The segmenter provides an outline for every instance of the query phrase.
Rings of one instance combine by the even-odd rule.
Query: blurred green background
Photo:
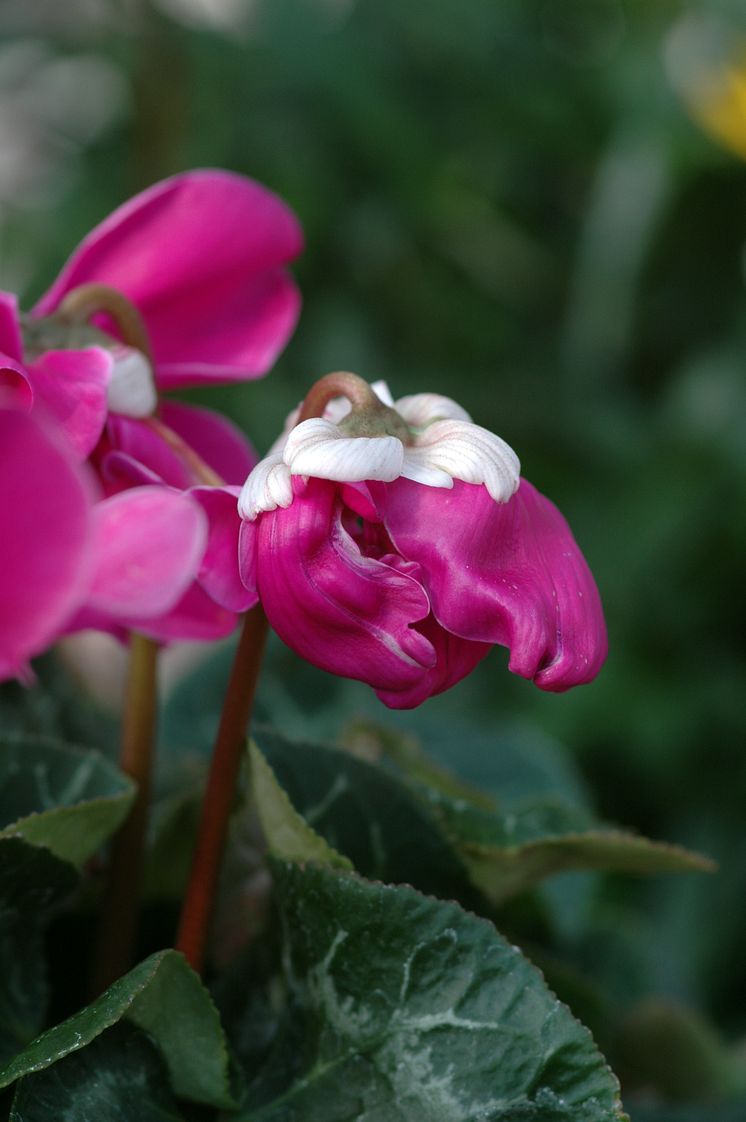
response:
[[[745,749],[746,385],[744,381],[746,193],[746,95],[737,81],[720,91],[724,63],[746,59],[746,11],[742,3],[617,0],[162,0],[156,5],[98,0],[2,0],[0,18],[0,285],[20,291],[27,305],[44,289],[78,239],[120,201],[160,177],[194,165],[224,166],[254,176],[288,199],[304,225],[308,246],[295,271],[305,296],[300,326],[273,373],[263,382],[193,395],[193,399],[231,412],[263,452],[312,379],[341,367],[388,381],[395,397],[427,389],[452,395],[518,450],[525,474],[563,509],[597,577],[607,611],[611,654],[598,682],[563,697],[544,694],[504,672],[505,654],[496,650],[467,682],[424,708],[432,724],[451,714],[489,728],[505,724],[564,742],[572,750],[604,816],[654,836],[693,844],[720,860],[720,874],[619,884],[594,908],[599,934],[587,956],[607,960],[622,1003],[652,993],[689,1005],[733,1041],[746,1032],[746,755]],[[363,686],[309,688],[308,703],[347,715],[373,704]],[[278,654],[290,680],[301,672],[291,656]]]

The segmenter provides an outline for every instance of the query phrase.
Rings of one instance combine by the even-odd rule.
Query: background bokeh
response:
[[[745,711],[746,567],[746,291],[746,10],[742,3],[610,0],[161,0],[151,5],[120,0],[4,0],[0,13],[0,282],[32,303],[81,236],[119,202],[156,179],[194,165],[224,166],[254,176],[288,199],[303,223],[308,246],[296,269],[305,304],[297,333],[267,381],[194,395],[193,399],[229,411],[263,452],[311,380],[334,368],[387,379],[395,396],[427,389],[451,395],[519,450],[525,474],[567,515],[597,577],[607,611],[611,654],[599,681],[566,696],[547,696],[504,672],[505,656],[496,650],[466,683],[426,706],[421,719],[435,726],[445,717],[562,742],[571,750],[603,816],[651,835],[695,845],[721,861],[719,875],[612,884],[593,904],[594,937],[578,951],[605,973],[623,1005],[649,993],[682,1003],[731,1043],[746,1033],[746,790]],[[363,687],[337,685],[280,652],[274,656],[286,677],[286,722],[301,705],[322,731],[359,711],[385,716]],[[566,879],[566,899],[588,908],[583,880]]]

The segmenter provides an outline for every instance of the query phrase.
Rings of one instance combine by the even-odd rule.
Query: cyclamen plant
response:
[[[368,683],[389,708],[412,708],[459,683],[497,645],[509,648],[509,670],[553,694],[593,681],[607,656],[606,630],[596,583],[562,514],[521,475],[517,454],[449,397],[424,392],[394,401],[387,387],[344,372],[317,381],[263,461],[225,417],[162,399],[162,390],[266,374],[293,329],[300,299],[285,267],[302,246],[298,223],[284,204],[251,180],[221,172],[191,172],[155,186],[122,207],[87,237],[29,317],[8,293],[0,301],[0,504],[5,536],[0,589],[0,677],[31,677],[27,663],[65,632],[94,626],[129,639],[132,654],[121,763],[140,789],[93,751],[34,736],[6,737],[0,762],[0,916],[0,1088],[16,1083],[11,1118],[182,1118],[182,1109],[238,1122],[433,1122],[623,1122],[619,1086],[589,1034],[517,948],[534,915],[549,906],[535,894],[542,879],[565,869],[673,871],[708,867],[702,858],[603,826],[585,806],[544,789],[518,804],[499,786],[476,788],[459,777],[459,734],[453,734],[449,770],[386,726],[350,729],[342,747],[293,743],[280,733],[256,727],[247,762],[250,794],[237,784],[269,624],[309,664]],[[130,970],[150,783],[158,643],[225,636],[245,617],[220,717],[189,883],[179,876],[187,844],[166,820],[148,858],[150,886],[179,880],[180,912],[176,950],[156,950],[147,921],[140,924],[140,944],[155,952]],[[99,887],[101,846],[112,836],[100,934],[82,941],[94,963],[94,999],[74,1016],[48,1027],[45,986],[27,980],[45,976],[41,928],[54,904],[52,943],[71,915],[81,925],[77,876],[92,895]],[[210,925],[217,902],[230,930],[227,938]],[[573,999],[572,970],[553,979]],[[175,919],[172,889],[156,906]],[[199,976],[208,972],[219,1012]]]

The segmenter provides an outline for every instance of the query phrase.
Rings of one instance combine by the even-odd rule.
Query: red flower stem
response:
[[[134,632],[131,637],[127,686],[123,717],[120,768],[138,785],[135,799],[128,816],[112,841],[92,974],[92,992],[96,996],[130,968],[136,932],[145,839],[150,799],[157,705],[156,678],[158,647],[155,642]]]
[[[181,915],[176,945],[196,971],[201,972],[204,962],[207,938],[221,864],[247,730],[252,711],[268,626],[262,606],[258,604],[246,615],[228,684],[208,777],[195,851]]]

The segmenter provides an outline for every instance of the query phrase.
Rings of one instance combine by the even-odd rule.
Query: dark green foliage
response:
[[[475,919],[455,906],[422,897],[410,889],[371,884],[344,872],[284,863],[274,868],[288,949],[287,970],[292,1003],[287,1047],[298,1069],[294,1083],[269,1095],[260,1080],[239,1117],[247,1122],[383,1122],[421,1122],[472,1122],[476,1117],[488,1122],[611,1122],[622,1119],[617,1085],[588,1034],[546,988],[540,974],[497,934],[489,923]]]
[[[0,1071],[0,1086],[5,1086],[25,1075],[45,1069],[88,1045],[124,1017],[146,1031],[158,1042],[175,1093],[199,1102],[228,1107],[234,1104],[227,1048],[220,1026],[219,1018],[207,992],[181,956],[172,950],[153,955],[111,986],[105,993],[66,1021],[50,1029],[31,1043]]]
[[[46,849],[30,845],[18,837],[0,838],[0,1063],[5,1062],[38,1033],[42,1026],[48,994],[42,947],[41,926],[51,906],[68,895],[78,882],[75,870]]]
[[[27,1076],[19,1082],[10,1115],[10,1122],[102,1122],[183,1122],[184,1117],[178,1109],[168,1082],[168,1072],[156,1047],[144,1034],[124,1023],[113,1026],[83,1050],[72,1054],[39,1074]]]
[[[0,836],[20,836],[33,843],[45,846],[58,856],[79,866],[95,853],[126,816],[134,794],[134,785],[96,752],[42,737],[19,736],[0,738]]]

